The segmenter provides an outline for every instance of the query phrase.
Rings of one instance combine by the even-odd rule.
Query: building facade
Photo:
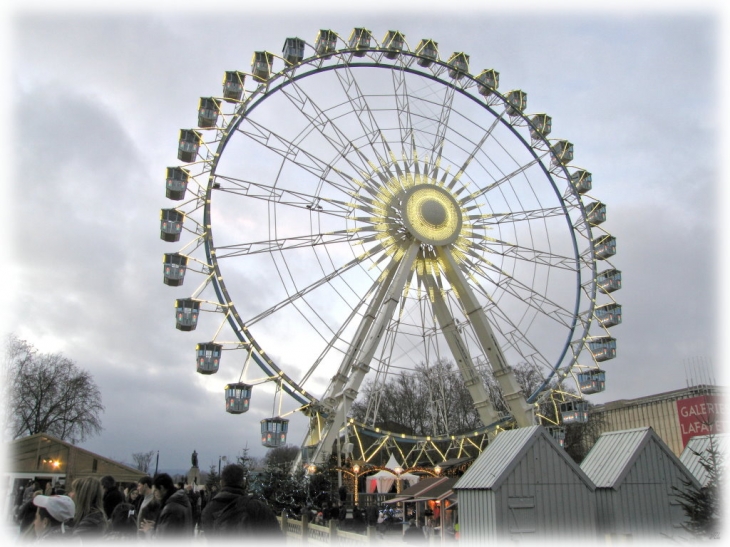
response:
[[[690,438],[697,436],[725,432],[724,426],[726,413],[724,401],[725,389],[717,386],[700,385],[630,400],[623,399],[595,406],[591,412],[600,415],[601,433],[647,427],[651,427],[676,456],[680,455]]]
[[[74,479],[91,476],[100,479],[107,475],[113,476],[118,483],[134,483],[146,473],[86,450],[48,434],[41,433],[15,440],[7,446],[7,460],[2,479],[3,507],[7,514],[8,507],[12,507],[19,489],[35,479],[42,488],[48,481],[54,486],[60,486],[69,489]]]

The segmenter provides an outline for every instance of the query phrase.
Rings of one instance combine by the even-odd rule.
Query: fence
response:
[[[283,532],[284,532],[288,542],[292,540],[313,545],[366,545],[373,541],[375,534],[373,527],[368,526],[365,534],[361,534],[339,530],[337,528],[335,519],[330,520],[329,525],[325,526],[319,525],[309,522],[309,517],[305,514],[302,515],[302,520],[297,520],[289,519],[284,512],[281,517],[277,517]]]

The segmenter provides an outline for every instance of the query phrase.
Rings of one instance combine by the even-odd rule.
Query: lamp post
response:
[[[353,472],[354,486],[354,506],[358,506],[358,482],[360,467],[357,463],[352,468]]]
[[[396,474],[396,492],[399,494],[401,491],[401,482],[400,484],[401,477],[400,479],[402,472],[403,474],[403,468],[399,466],[394,469],[394,470]]]

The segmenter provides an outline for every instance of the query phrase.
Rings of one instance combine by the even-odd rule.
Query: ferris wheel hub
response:
[[[421,205],[421,210],[420,212],[423,219],[430,224],[434,226],[442,225],[446,219],[446,211],[443,205],[436,200],[426,200]]]
[[[462,225],[462,215],[460,207],[449,191],[433,184],[418,184],[410,189],[406,194],[402,203],[402,216],[407,229],[414,237],[424,243],[440,246],[452,243],[458,238]]]

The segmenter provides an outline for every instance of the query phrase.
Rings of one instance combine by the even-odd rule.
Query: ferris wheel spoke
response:
[[[307,248],[337,243],[348,242],[352,243],[360,237],[355,233],[350,233],[347,229],[336,232],[304,235],[295,237],[286,237],[260,241],[243,243],[216,247],[216,255],[219,259],[243,256],[302,248]],[[365,256],[370,256],[383,249],[376,247],[367,251]]]
[[[501,318],[501,321],[493,321],[496,331],[509,343],[511,348],[522,358],[524,362],[534,366],[545,372],[543,377],[548,379],[552,377],[556,370],[556,368],[523,330],[516,326],[512,320],[498,308],[494,307],[487,312],[492,316]],[[509,326],[510,330],[501,327],[501,324]]]
[[[430,147],[430,156],[440,158],[444,143],[446,138],[446,134],[449,129],[449,120],[452,112],[455,88],[451,86],[446,86],[444,93],[443,99],[440,105],[440,111],[436,117],[437,122],[433,142]]]
[[[361,263],[357,260],[352,260],[338,269],[333,271],[295,293],[244,322],[249,327],[271,315],[281,309],[303,298],[316,289],[328,283],[337,277],[340,276]]]
[[[363,94],[351,68],[348,66],[343,70],[339,70],[335,71],[343,91],[347,97],[352,107],[352,111],[356,116],[366,138],[380,166],[392,177],[394,175],[389,172],[389,165],[391,162],[390,151],[390,147],[371,109],[366,96]],[[377,149],[377,145],[382,145],[384,154],[379,153]]]
[[[469,220],[473,229],[527,221],[542,220],[554,217],[564,217],[566,210],[573,210],[576,206],[567,206],[549,207],[541,209],[503,213],[497,213],[474,215],[469,215],[464,218]]]
[[[352,339],[351,343],[341,363],[338,371],[324,395],[323,400],[331,398],[342,390],[353,366],[355,358],[362,347],[390,290],[391,286],[400,267],[402,257],[398,258],[394,257],[384,269],[381,278],[376,280],[355,309],[362,307],[370,295],[373,295]],[[310,376],[311,370],[306,376]]]
[[[399,151],[399,154],[406,155],[415,149],[415,140],[409,99],[408,88],[405,71],[397,70],[391,72],[392,76],[395,105],[398,121],[400,136],[402,146],[405,142],[409,144],[409,150],[403,149]]]
[[[355,177],[347,174],[338,169],[333,168],[331,164],[299,146],[295,143],[275,133],[264,126],[249,118],[245,118],[246,126],[241,125],[237,128],[238,132],[271,151],[279,155],[286,160],[317,177],[322,182],[331,186],[340,192],[347,194],[360,188],[354,181]],[[337,183],[328,176],[333,172],[343,180],[344,184]],[[352,165],[357,173],[359,166]]]
[[[573,272],[579,271],[579,266],[576,262],[576,258],[531,248],[485,236],[480,236],[473,234],[474,239],[482,239],[483,241],[474,242],[472,246],[486,253],[493,253],[507,258],[511,258],[542,266],[552,267]],[[497,250],[497,247],[504,250]]]
[[[349,315],[342,323],[338,330],[307,371],[303,376],[300,383],[304,384],[316,370],[331,351],[337,349],[337,342],[344,341],[342,334],[352,323],[358,315],[359,312],[369,299],[374,292],[381,286],[380,282],[376,280],[371,287],[359,301],[352,308]],[[343,386],[346,379],[346,372],[349,366],[346,357],[342,359],[339,371],[333,381],[340,377],[343,377]],[[337,387],[331,383],[323,400],[327,399]],[[351,342],[347,344],[348,350],[353,346]]]
[[[222,175],[216,175],[217,191],[229,194],[295,208],[306,209],[320,214],[338,217],[345,219],[350,214],[351,207],[347,202],[335,199],[304,192],[284,189],[284,187],[274,186],[258,182],[250,181]]]
[[[352,138],[348,136],[340,129],[335,120],[330,117],[325,110],[319,107],[313,99],[304,92],[295,82],[291,87],[291,92],[287,87],[281,91],[292,103],[306,119],[312,128],[316,130],[328,143],[335,153],[357,173],[364,174],[374,167],[370,158],[353,142]],[[353,151],[361,163],[357,165],[351,158],[349,151]]]
[[[483,307],[486,313],[499,320],[489,322],[515,350],[524,357],[525,353],[520,350],[520,346],[515,345],[514,341],[518,339],[524,341],[524,346],[529,347],[531,354],[540,355],[543,364],[550,366],[548,361],[540,350],[532,343],[527,335],[502,308],[492,301],[487,291],[476,280],[472,280],[475,289],[485,297],[489,303]],[[500,325],[507,325],[511,329],[508,331],[504,330]]]
[[[460,205],[465,206],[470,202],[475,200],[494,190],[504,184],[511,181],[513,178],[539,163],[548,153],[544,153],[516,169],[508,174],[476,191],[466,196],[459,201]]]
[[[512,276],[492,263],[483,262],[485,268],[499,274],[505,280],[497,282],[487,276],[481,267],[468,259],[464,259],[463,263],[466,270],[475,276],[481,278],[509,294],[516,299],[524,302],[527,306],[532,308],[563,326],[570,327],[573,321],[574,313],[563,306],[555,302],[533,288]],[[485,297],[488,293],[476,280],[475,283]]]
[[[498,125],[502,119],[503,114],[494,119],[491,125],[484,133],[479,141],[473,146],[471,151],[466,159],[462,164],[458,171],[447,185],[448,189],[453,189],[456,184],[472,162],[479,151],[483,148],[484,144],[490,136],[492,136],[494,130]],[[457,196],[466,188],[463,185],[462,187],[454,191],[454,195]]]

